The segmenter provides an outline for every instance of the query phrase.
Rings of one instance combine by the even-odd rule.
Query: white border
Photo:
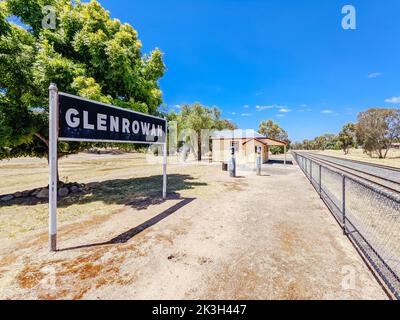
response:
[[[74,98],[88,102],[101,105],[112,108],[124,111],[131,113],[137,114],[153,118],[164,121],[167,123],[167,120],[164,118],[159,117],[139,112],[124,108],[113,106],[113,105],[100,102],[84,98],[74,95],[62,92],[58,92],[59,95],[62,95],[68,97]]]

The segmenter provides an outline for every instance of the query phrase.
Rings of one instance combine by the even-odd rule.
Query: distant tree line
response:
[[[291,148],[295,150],[343,150],[344,154],[348,154],[350,148],[363,148],[364,152],[371,156],[376,155],[380,158],[386,158],[391,146],[396,142],[400,142],[400,109],[372,108],[358,114],[358,123],[349,123],[343,126],[342,130],[337,134],[327,134],[317,137],[312,140],[304,140],[300,142],[293,143]]]

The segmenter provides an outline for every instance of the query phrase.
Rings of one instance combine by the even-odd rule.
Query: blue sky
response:
[[[160,82],[164,101],[170,107],[184,103],[200,102],[205,105],[219,107],[223,112],[223,116],[232,120],[242,129],[257,128],[260,121],[271,118],[288,131],[292,141],[312,138],[323,133],[337,133],[344,123],[356,120],[358,112],[371,107],[400,107],[400,101],[400,1],[396,0],[351,0],[347,1],[325,0],[190,0],[100,0],[103,6],[110,11],[112,16],[133,25],[142,41],[144,54],[158,46],[164,53],[168,71]],[[357,30],[344,30],[341,26],[342,17],[341,8],[348,3],[357,9]]]

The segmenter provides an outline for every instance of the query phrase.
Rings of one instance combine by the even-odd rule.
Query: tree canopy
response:
[[[236,124],[233,123],[226,119],[221,119],[221,111],[216,107],[209,108],[211,107],[204,106],[199,103],[195,103],[191,105],[187,104],[182,105],[178,114],[172,111],[168,114],[168,120],[177,122],[178,136],[184,130],[189,130],[196,134],[196,141],[193,141],[195,137],[191,136],[187,137],[188,141],[184,141],[189,143],[192,150],[197,154],[197,158],[200,162],[202,158],[203,148],[208,142],[208,136],[202,136],[202,130],[222,130],[227,129],[232,130],[237,128]]]
[[[358,123],[356,129],[356,134],[358,143],[363,146],[364,150],[369,153],[375,152],[379,158],[386,158],[388,152],[393,142],[400,138],[400,109],[384,109],[372,108],[360,113],[358,116]]]
[[[339,145],[346,155],[349,153],[349,149],[356,146],[355,123],[349,123],[345,125],[344,125],[341,131],[339,132],[338,137],[338,141]]]
[[[258,132],[263,135],[273,139],[278,139],[276,140],[284,141],[288,143],[288,147],[290,147],[290,141],[288,135],[288,133],[276,123],[272,120],[271,119],[263,121],[259,124],[259,128]],[[284,148],[279,146],[272,146],[271,145],[270,150],[272,154],[282,153]]]
[[[137,32],[132,26],[110,18],[110,14],[97,1],[93,0],[88,3],[66,0],[6,0],[0,3],[0,92],[0,158],[28,155],[43,157],[47,156],[48,127],[48,87],[51,82],[56,83],[60,91],[68,92],[91,99],[154,115],[162,102],[162,94],[158,82],[165,72],[161,51],[157,48],[148,55],[141,52],[142,45]],[[55,29],[48,29],[41,24],[45,15],[42,11],[43,7],[49,4],[54,7],[56,18]],[[86,145],[79,143],[60,143],[60,155],[80,151]]]
[[[284,141],[288,141],[288,136],[287,132],[276,123],[272,120],[270,119],[268,120],[263,121],[259,124],[259,128],[258,132],[261,134],[271,138]]]

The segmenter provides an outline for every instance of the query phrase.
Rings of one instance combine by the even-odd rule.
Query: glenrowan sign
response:
[[[166,122],[164,119],[105,104],[88,100],[68,94],[59,92],[59,140],[68,141],[92,141],[133,143],[162,144],[166,142]]]
[[[58,92],[56,84],[51,84],[49,88],[49,246],[51,251],[57,251],[57,198],[58,184],[57,177],[58,155],[58,141],[74,141],[97,142],[125,143],[158,144],[163,146],[163,171],[162,198],[166,199],[167,179],[167,123],[165,119],[137,112],[90,100],[65,93]]]

